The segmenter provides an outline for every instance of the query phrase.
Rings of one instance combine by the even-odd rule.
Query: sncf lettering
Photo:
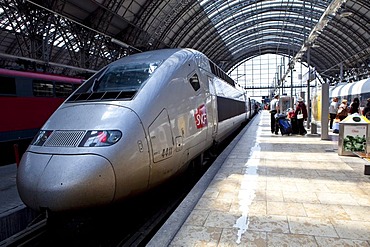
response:
[[[206,108],[204,104],[200,106],[196,109],[194,116],[196,125],[198,129],[202,128],[207,126],[207,119]]]

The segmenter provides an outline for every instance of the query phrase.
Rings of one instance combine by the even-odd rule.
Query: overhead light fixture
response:
[[[353,12],[346,10],[345,10],[339,14],[340,16],[341,17],[346,18],[353,15]]]
[[[116,44],[125,48],[129,48],[130,46],[127,44],[121,41],[114,38],[111,38],[111,42]]]

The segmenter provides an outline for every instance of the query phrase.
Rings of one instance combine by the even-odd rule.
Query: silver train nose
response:
[[[54,211],[74,210],[94,206],[105,205],[111,203],[114,197],[116,184],[114,171],[109,161],[103,157],[91,154],[79,155],[49,155],[26,152],[23,157],[17,172],[17,185],[19,194],[23,202],[32,209],[38,211],[44,208]]]

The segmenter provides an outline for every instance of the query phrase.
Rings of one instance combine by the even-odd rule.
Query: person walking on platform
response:
[[[330,120],[330,124],[329,125],[331,130],[333,127],[333,123],[337,115],[338,107],[339,107],[338,98],[336,97],[335,96],[332,100],[332,101],[329,107]]]
[[[304,126],[304,121],[307,120],[308,115],[307,110],[307,108],[304,102],[302,97],[299,97],[297,101],[297,104],[295,112],[295,116],[297,117],[298,135],[303,135],[307,134],[307,132]]]
[[[370,98],[368,98],[367,101],[367,103],[362,112],[362,115],[366,117],[366,118],[370,120]]]
[[[343,99],[342,102],[339,107],[338,110],[337,116],[340,120],[341,121],[347,117],[348,115],[349,109],[348,111],[347,99]]]
[[[351,103],[349,109],[349,114],[353,114],[356,113],[360,114],[360,103],[359,98],[355,97]]]
[[[279,95],[277,94],[275,94],[274,98],[270,103],[270,108],[271,126],[271,133],[275,133],[277,135],[279,130],[277,124],[275,117],[275,114],[279,113]]]
[[[295,116],[295,112],[292,108],[288,108],[287,113],[287,117],[290,121],[292,128],[292,134],[298,134],[298,128],[297,121],[297,117]]]

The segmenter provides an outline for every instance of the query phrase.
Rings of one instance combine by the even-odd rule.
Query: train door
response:
[[[195,67],[195,71],[188,76],[188,80],[195,91],[193,96],[189,98],[190,105],[195,109],[191,113],[191,118],[193,118],[195,122],[195,127],[192,122],[188,128],[193,130],[187,146],[188,148],[184,150],[182,160],[187,162],[192,161],[189,165],[193,168],[201,167],[203,164],[203,152],[212,146],[216,137],[217,131],[217,99],[212,81],[212,77],[203,70]]]
[[[174,140],[171,129],[171,126],[167,110],[163,109],[153,122],[149,125],[148,131],[150,139],[150,145],[152,152],[152,159],[153,165],[150,174],[150,186],[158,184],[162,180],[172,176],[177,170],[168,160],[173,156],[174,152]]]
[[[212,78],[208,76],[209,90],[209,95],[207,98],[207,105],[209,105],[211,109],[210,113],[208,117],[209,121],[209,129],[208,134],[209,132],[212,137],[212,140],[213,138],[214,140],[217,135],[218,121],[217,116],[217,98],[214,84]]]
[[[192,96],[189,100],[195,103],[194,108],[194,119],[196,127],[197,132],[195,136],[196,145],[203,142],[207,139],[207,132],[208,128],[209,116],[207,101],[206,95],[207,95],[206,89],[204,84],[205,80],[202,78],[202,74],[197,69],[188,76],[188,80],[190,84],[193,88],[195,92],[194,96]]]

